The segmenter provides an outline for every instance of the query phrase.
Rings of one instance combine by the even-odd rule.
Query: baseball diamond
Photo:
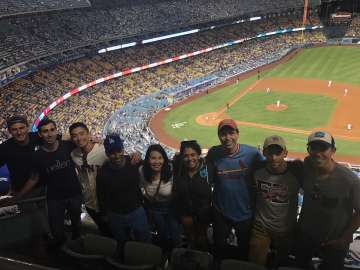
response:
[[[217,143],[216,126],[220,120],[230,117],[236,120],[240,127],[241,142],[259,146],[267,135],[278,134],[284,136],[287,140],[290,156],[297,156],[302,157],[305,153],[306,136],[312,131],[322,129],[329,131],[336,137],[338,149],[337,159],[360,163],[360,120],[359,116],[360,84],[360,79],[357,75],[360,71],[360,49],[356,47],[330,46],[298,50],[285,57],[280,62],[262,69],[260,79],[252,73],[246,74],[223,85],[217,86],[208,93],[191,97],[185,101],[171,106],[171,110],[161,111],[151,121],[151,128],[161,141],[173,147],[178,147],[179,141],[188,138],[197,139],[205,148]],[[180,128],[173,129],[172,124],[188,122]],[[347,128],[350,122],[351,129]],[[277,106],[277,100],[281,106]]]

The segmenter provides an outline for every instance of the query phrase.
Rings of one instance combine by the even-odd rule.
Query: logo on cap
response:
[[[112,135],[107,135],[104,141],[104,147],[106,152],[109,153],[113,152],[114,151],[122,151],[124,148],[123,141],[118,134],[110,134]]]
[[[309,135],[308,140],[308,144],[318,141],[326,143],[330,145],[335,146],[335,141],[331,134],[325,131],[316,131]]]
[[[325,137],[325,133],[321,131],[316,132],[314,133],[314,137],[320,138],[324,138]]]

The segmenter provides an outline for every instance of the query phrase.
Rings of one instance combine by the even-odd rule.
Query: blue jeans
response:
[[[128,214],[119,214],[112,212],[109,213],[110,228],[114,237],[118,242],[120,246],[124,245],[126,241],[130,240],[130,233],[132,232],[136,241],[145,242],[151,242],[151,237],[150,230],[145,211],[143,207],[139,207]]]
[[[71,220],[72,234],[72,238],[75,239],[80,236],[81,214],[82,195],[77,196],[66,199],[58,200],[47,200],[48,213],[48,217],[50,228],[52,235],[56,241],[60,243],[65,240],[64,225],[65,213],[65,209],[68,212]]]
[[[148,210],[150,218],[152,219],[152,225],[154,225],[159,237],[160,245],[163,248],[170,248],[175,247],[179,245],[181,241],[180,234],[180,224],[174,216],[172,212],[171,208],[165,207],[150,207]]]

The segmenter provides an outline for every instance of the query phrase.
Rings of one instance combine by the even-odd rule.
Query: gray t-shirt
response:
[[[275,174],[264,168],[256,170],[253,177],[256,185],[257,194],[256,197],[256,205],[255,222],[261,224],[263,227],[271,232],[281,233],[288,232],[293,229],[296,222],[298,201],[298,193],[301,185],[302,177],[302,161],[291,161],[287,163],[287,170],[280,174]]]
[[[360,179],[349,169],[337,163],[333,171],[328,176],[319,176],[315,175],[311,162],[307,159],[304,160],[304,199],[299,222],[300,229],[315,241],[319,242],[336,239],[342,236],[343,232],[347,229],[351,221],[354,210],[360,210]]]

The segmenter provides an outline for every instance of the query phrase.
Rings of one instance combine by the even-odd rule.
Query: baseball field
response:
[[[295,52],[277,63],[261,69],[258,77],[257,71],[242,76],[210,90],[208,94],[204,93],[191,97],[187,100],[161,111],[152,119],[150,126],[157,137],[163,142],[173,147],[178,147],[181,140],[186,139],[197,139],[203,148],[207,148],[218,143],[217,130],[217,123],[224,118],[232,118],[236,120],[239,126],[240,134],[239,142],[257,146],[261,146],[265,137],[274,134],[281,135],[286,139],[290,156],[303,156],[306,152],[306,140],[309,133],[316,130],[325,130],[331,132],[335,138],[337,147],[337,158],[344,161],[360,164],[360,47],[331,46],[303,49]]]

